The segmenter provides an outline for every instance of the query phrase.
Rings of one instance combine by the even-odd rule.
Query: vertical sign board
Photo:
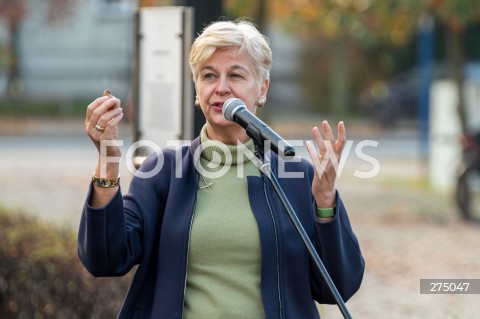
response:
[[[192,81],[188,65],[188,55],[193,37],[193,13],[191,8],[183,7],[151,7],[139,9],[138,37],[138,101],[136,129],[135,139],[155,144],[161,147],[178,145],[180,140],[190,140],[193,136],[193,92]]]
[[[457,109],[458,101],[458,89],[455,83],[451,80],[435,81],[431,89],[431,103],[430,107],[429,146],[430,151],[429,162],[429,173],[430,181],[434,187],[440,190],[451,190],[456,187],[457,175],[457,168],[462,157],[461,141],[462,129]],[[480,100],[480,83],[474,80],[466,80],[464,84],[464,93],[466,105],[467,125],[467,131],[473,132],[480,127],[480,112],[476,111]]]

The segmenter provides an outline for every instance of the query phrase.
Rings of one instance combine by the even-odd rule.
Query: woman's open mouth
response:
[[[218,112],[222,112],[223,104],[225,103],[221,102],[216,102],[211,105],[211,106],[214,110]]]

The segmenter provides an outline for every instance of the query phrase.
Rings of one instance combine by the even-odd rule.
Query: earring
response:
[[[257,100],[256,99],[255,106],[256,106],[260,108],[264,106],[266,102],[266,101],[265,97],[260,96]]]

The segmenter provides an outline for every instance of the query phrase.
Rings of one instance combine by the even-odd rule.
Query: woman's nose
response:
[[[229,84],[226,78],[222,77],[220,77],[216,89],[215,93],[222,96],[230,93],[231,91]]]

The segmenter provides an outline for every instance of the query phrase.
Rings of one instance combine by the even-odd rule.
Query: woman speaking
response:
[[[121,156],[120,147],[108,147],[107,155],[100,152],[101,140],[119,140],[117,125],[123,116],[119,100],[109,94],[94,101],[87,108],[86,131],[99,151],[99,158],[82,214],[78,238],[78,253],[85,267],[95,276],[122,276],[139,265],[118,318],[258,318],[279,319],[320,318],[315,303],[335,303],[332,296],[269,182],[248,155],[255,152],[254,143],[240,125],[226,120],[222,112],[223,104],[230,98],[240,98],[252,114],[266,103],[273,55],[267,39],[248,21],[222,21],[213,23],[204,29],[192,45],[189,60],[196,91],[196,104],[203,112],[206,122],[200,134],[193,142],[178,149],[162,149],[163,168],[152,177],[133,176],[128,192],[122,193],[118,183],[119,163],[105,163],[106,156]],[[336,171],[328,157],[335,156],[339,162],[346,138],[343,121],[338,124],[337,138],[326,121],[312,131],[314,143],[306,142],[313,165],[307,160],[285,162],[284,170],[291,172],[300,172],[303,178],[279,178],[279,182],[345,302],[360,288],[364,270],[364,263],[357,239],[352,230],[345,207],[335,187]],[[143,162],[140,171],[149,172],[156,167],[159,154],[155,152]],[[272,172],[279,175],[278,156],[271,152]]]

